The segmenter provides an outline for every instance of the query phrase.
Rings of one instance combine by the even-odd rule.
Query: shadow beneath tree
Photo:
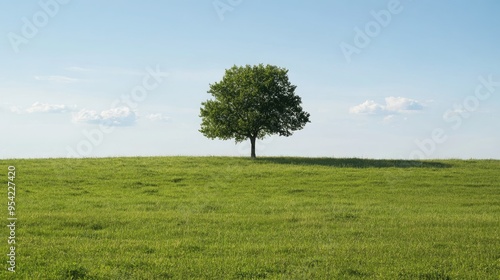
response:
[[[406,160],[384,159],[372,159],[350,158],[318,158],[296,157],[263,157],[261,158],[256,158],[255,161],[260,162],[280,164],[301,165],[313,165],[344,168],[450,168],[452,164],[443,163],[438,161],[428,160]]]

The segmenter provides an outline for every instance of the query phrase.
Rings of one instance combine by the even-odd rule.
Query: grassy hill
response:
[[[9,229],[4,226],[0,236],[4,268],[0,273],[0,279],[49,279],[355,279],[500,279],[500,161],[452,160],[427,161],[291,158],[262,158],[258,159],[206,157],[155,157],[145,158],[0,160],[5,188],[2,215],[7,226],[7,166],[16,166],[16,274],[7,271]]]

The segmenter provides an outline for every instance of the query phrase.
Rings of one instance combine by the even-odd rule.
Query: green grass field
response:
[[[7,167],[16,166],[16,273],[7,272],[9,230],[5,225],[0,236],[4,268],[0,273],[0,279],[500,279],[500,161],[486,160],[446,160],[417,162],[388,160],[287,158],[262,158],[258,159],[209,157],[155,157],[143,158],[1,160],[2,180],[5,184],[2,215],[7,226]]]

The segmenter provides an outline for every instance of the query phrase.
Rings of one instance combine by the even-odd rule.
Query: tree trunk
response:
[[[254,159],[256,158],[255,146],[256,144],[256,137],[250,137],[251,145],[251,158]]]

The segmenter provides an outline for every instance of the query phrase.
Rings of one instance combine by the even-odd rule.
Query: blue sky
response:
[[[207,93],[209,84],[220,80],[226,69],[234,65],[271,64],[286,68],[306,111],[311,114],[311,123],[290,137],[270,137],[258,143],[257,156],[309,156],[383,158],[500,158],[500,16],[500,2],[494,0],[474,1],[413,1],[409,0],[369,1],[271,1],[255,0],[121,1],[42,0],[38,1],[3,1],[0,11],[0,60],[0,126],[3,132],[0,141],[0,158],[79,157],[171,155],[212,155],[249,156],[249,144],[206,139],[198,130],[200,126],[199,110],[201,102],[211,97]]]

